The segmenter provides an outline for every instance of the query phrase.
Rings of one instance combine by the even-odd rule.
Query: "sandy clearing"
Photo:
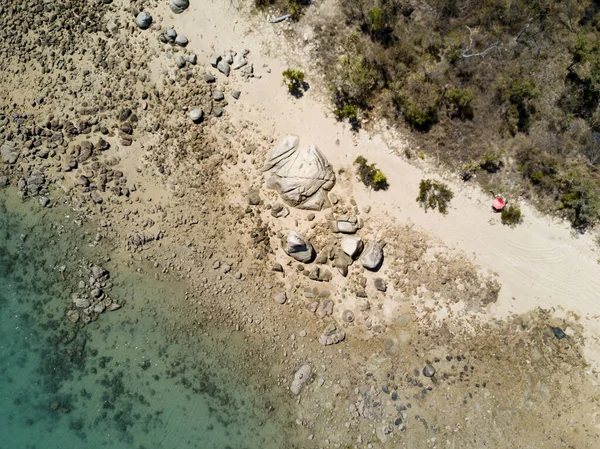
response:
[[[522,313],[536,307],[564,309],[583,317],[587,335],[586,357],[592,364],[600,364],[600,347],[594,335],[600,335],[600,284],[598,258],[592,236],[575,236],[566,222],[541,216],[526,204],[522,204],[526,222],[515,229],[502,226],[498,216],[490,212],[490,195],[468,185],[450,181],[455,197],[448,215],[442,216],[435,212],[425,213],[415,201],[419,181],[425,176],[435,176],[425,162],[421,168],[411,165],[396,154],[407,143],[361,132],[357,135],[328,115],[326,107],[310,89],[302,99],[291,98],[281,81],[281,73],[289,64],[281,50],[283,38],[275,33],[284,25],[271,25],[257,19],[248,22],[229,1],[195,2],[183,15],[173,15],[165,4],[156,12],[163,17],[162,26],[173,26],[191,40],[186,52],[197,52],[199,64],[216,74],[207,62],[210,56],[231,49],[238,51],[248,47],[255,72],[263,77],[245,83],[235,71],[228,80],[229,88],[241,89],[243,97],[237,102],[232,101],[226,109],[233,122],[249,120],[259,124],[264,133],[271,133],[276,141],[289,133],[299,134],[302,143],[315,142],[338,171],[342,166],[348,170],[356,156],[363,155],[383,169],[391,183],[387,192],[371,192],[357,182],[351,186],[352,192],[359,206],[372,205],[371,219],[384,220],[396,219],[400,223],[412,223],[439,239],[451,248],[466,253],[483,269],[497,274],[502,287],[498,301],[488,309],[490,317],[503,317],[510,313]],[[226,78],[218,73],[220,86]],[[264,65],[272,70],[267,74]]]

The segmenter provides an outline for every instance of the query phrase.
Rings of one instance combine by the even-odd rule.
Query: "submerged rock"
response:
[[[333,169],[324,156],[314,144],[299,149],[299,137],[295,135],[289,135],[271,151],[262,171],[273,173],[267,181],[267,187],[276,190],[287,204],[303,209],[316,210],[321,210],[327,200],[327,191],[331,190],[335,183],[335,176]]]
[[[339,343],[345,339],[345,332],[341,330],[338,330],[334,324],[329,324],[325,329],[323,333],[319,338],[319,343],[325,346],[333,345]]]
[[[19,156],[19,152],[14,147],[14,146],[8,143],[4,143],[0,148],[0,155],[3,162],[7,164],[15,164]]]
[[[312,244],[304,237],[295,231],[289,230],[286,237],[284,240],[283,245],[284,251],[291,257],[300,262],[308,263],[313,259],[315,253]]]
[[[300,367],[294,374],[294,378],[290,387],[290,391],[295,395],[299,395],[302,390],[303,386],[309,381],[312,374],[312,368],[309,364],[305,364]]]

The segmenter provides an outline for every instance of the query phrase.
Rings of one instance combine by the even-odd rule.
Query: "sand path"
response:
[[[361,132],[357,137],[346,125],[337,122],[310,89],[302,99],[292,98],[282,84],[281,72],[288,67],[285,54],[274,51],[282,37],[275,34],[283,25],[260,24],[255,27],[241,16],[233,3],[219,0],[212,2],[192,1],[191,9],[180,15],[171,14],[166,2],[156,12],[163,17],[162,26],[173,26],[191,40],[187,51],[198,53],[198,62],[215,73],[208,63],[209,57],[229,49],[240,51],[247,47],[256,73],[263,77],[245,83],[236,71],[229,79],[230,88],[242,90],[240,101],[232,101],[226,109],[233,121],[250,120],[259,124],[265,133],[270,133],[276,141],[289,133],[298,134],[304,143],[315,142],[337,170],[342,167],[349,169],[356,156],[364,155],[384,171],[391,183],[387,192],[370,192],[357,181],[349,189],[359,206],[372,205],[371,217],[380,220],[396,219],[400,223],[411,222],[443,241],[449,247],[468,254],[482,269],[496,273],[502,286],[499,299],[488,311],[491,316],[503,317],[512,312],[521,313],[537,307],[562,309],[562,314],[570,310],[581,316],[588,338],[586,357],[590,362],[600,364],[600,349],[593,335],[600,335],[600,283],[598,258],[592,236],[575,236],[567,223],[541,216],[526,204],[521,204],[526,222],[514,229],[501,225],[499,216],[490,212],[491,196],[472,186],[450,181],[455,196],[448,215],[442,216],[436,212],[425,213],[415,201],[419,182],[428,170],[425,162],[421,168],[408,163],[391,148],[401,149],[407,143]],[[220,85],[226,79],[218,74]],[[268,74],[263,64],[272,70]]]

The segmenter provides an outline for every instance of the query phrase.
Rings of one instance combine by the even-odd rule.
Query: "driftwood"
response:
[[[286,15],[276,18],[272,18],[267,21],[270,23],[278,23],[288,19],[291,17],[291,14],[286,14]]]

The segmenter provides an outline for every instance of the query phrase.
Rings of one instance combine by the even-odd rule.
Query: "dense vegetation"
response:
[[[408,128],[424,150],[432,152],[466,179],[476,179],[490,186],[500,186],[504,191],[532,198],[542,209],[560,214],[569,219],[577,230],[585,230],[598,221],[600,210],[598,165],[600,161],[600,0],[427,0],[410,2],[406,0],[339,0],[342,19],[320,21],[315,25],[320,39],[319,56],[330,83],[335,114],[339,118],[385,117],[399,126]],[[273,3],[280,0],[256,0]]]

